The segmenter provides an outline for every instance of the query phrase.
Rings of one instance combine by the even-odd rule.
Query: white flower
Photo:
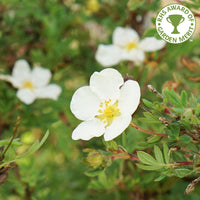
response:
[[[113,44],[109,45],[105,45],[101,44],[98,47],[95,57],[98,62],[102,65],[106,67],[107,67],[118,64],[120,61],[127,60],[132,61],[138,64],[139,63],[143,62],[145,58],[145,52],[152,52],[161,49],[166,45],[165,41],[156,39],[155,37],[147,37],[141,40],[140,41],[138,33],[134,30],[135,29],[130,28],[117,27],[114,31],[113,34]]]
[[[17,61],[16,61],[12,72],[12,76],[6,75],[0,75],[0,80],[5,80],[11,83],[14,87],[18,88],[17,95],[18,98],[23,102],[27,104],[31,104],[37,98],[50,98],[56,100],[60,94],[61,93],[61,89],[58,85],[54,84],[48,84],[51,78],[51,74],[50,70],[42,68],[38,66],[34,67],[32,71],[27,61],[22,59]]]
[[[136,81],[130,80],[124,82],[123,78],[120,73],[116,70],[111,68],[107,68],[99,72],[94,72],[90,78],[90,82],[89,86],[84,86],[76,90],[72,98],[70,107],[72,112],[78,119],[83,120],[75,129],[72,134],[72,139],[76,140],[80,139],[84,140],[88,140],[94,137],[98,137],[104,134],[104,139],[108,141],[113,139],[122,133],[129,125],[132,119],[131,115],[134,113],[138,106],[140,101],[140,89],[139,85]]]

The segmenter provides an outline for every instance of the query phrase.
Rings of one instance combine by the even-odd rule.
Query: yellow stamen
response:
[[[32,83],[30,82],[32,81],[25,81],[23,84],[23,88],[30,89],[32,90],[34,87]]]
[[[98,111],[100,114],[95,117],[99,118],[104,124],[105,122],[106,126],[112,125],[111,124],[115,117],[122,115],[121,114],[118,107],[118,103],[117,101],[113,104],[111,104],[111,99],[107,100],[109,101],[105,100],[104,103],[104,110],[100,109]],[[100,107],[103,107],[103,103],[102,104],[101,102]]]
[[[127,50],[130,50],[134,48],[137,48],[137,44],[133,42],[128,43],[125,47]]]

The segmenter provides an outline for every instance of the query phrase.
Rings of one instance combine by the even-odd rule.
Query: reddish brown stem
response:
[[[176,162],[176,164],[180,165],[178,166],[189,165],[193,165],[193,162],[188,161],[184,161],[182,162]]]
[[[144,129],[135,124],[136,123],[131,122],[130,125],[132,127],[136,128],[136,129],[151,135],[155,135],[163,137],[168,137],[168,135],[163,133],[157,133],[147,130]]]
[[[129,154],[131,160],[135,160],[139,161],[139,158],[136,156],[132,154]]]
[[[111,157],[112,160],[118,159],[122,159],[129,160],[127,159],[139,161],[139,158],[136,156],[132,154],[127,153],[129,152],[125,152],[120,154],[115,154],[111,156],[107,156],[110,157]]]
[[[66,126],[72,128],[70,129],[74,129],[73,125],[72,127],[68,120],[67,115],[66,117],[65,113],[61,112],[60,111],[59,116],[62,121]]]

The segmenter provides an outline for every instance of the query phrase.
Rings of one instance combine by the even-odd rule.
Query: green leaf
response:
[[[125,132],[123,132],[122,135],[122,144],[124,148],[126,148],[127,142],[127,136]]]
[[[160,176],[154,180],[154,181],[158,182],[164,179],[165,178],[167,177],[164,175],[162,175]]]
[[[145,1],[146,0],[129,0],[127,6],[128,4],[128,8],[132,11],[136,10],[137,9],[143,5]]]
[[[184,89],[181,93],[181,102],[184,107],[188,106],[187,105],[187,102],[188,96],[185,90]]]
[[[14,146],[21,146],[23,143],[19,141],[19,138],[17,138],[13,140],[11,145]],[[8,145],[10,141],[10,139],[6,139],[4,140],[0,140],[0,147],[6,145]]]
[[[155,101],[153,104],[153,108],[154,110],[159,112],[163,112],[165,108],[160,104],[160,102]]]
[[[3,160],[5,162],[10,162],[10,161],[15,159],[16,153],[13,147],[10,147],[5,154],[5,156]]]
[[[180,125],[178,123],[174,123],[170,125],[169,125],[166,130],[166,134],[169,135],[172,139],[173,137],[173,139],[178,137],[180,132]]]
[[[102,140],[104,144],[107,148],[109,151],[117,150],[118,149],[118,145],[115,141],[111,140],[113,141],[108,141]],[[125,133],[124,132],[124,134],[125,134]]]
[[[29,148],[27,152],[26,152],[22,155],[18,156],[17,159],[21,159],[29,156],[35,152],[43,145],[47,138],[49,134],[49,129],[45,134],[41,141],[40,140],[40,144],[38,140]]]
[[[194,108],[195,114],[196,115],[200,115],[200,104],[198,103],[195,109]]]
[[[179,98],[175,92],[174,90],[165,90],[164,93],[165,98],[171,103],[176,106],[179,107],[183,107],[183,106]]]
[[[158,164],[156,160],[150,155],[145,152],[142,151],[138,151],[137,154],[138,157],[142,163],[152,165],[157,165]]]
[[[154,28],[150,28],[148,29],[144,32],[143,36],[148,37],[154,36],[155,37],[158,39],[162,39],[161,38],[158,33],[156,29]]]
[[[160,149],[157,145],[154,145],[154,151],[155,157],[158,162],[159,163],[164,164],[164,161],[162,153]]]
[[[170,158],[169,153],[169,149],[166,143],[164,143],[163,146],[163,152],[165,161],[168,165]]]
[[[179,114],[182,114],[184,112],[184,108],[177,108],[173,107],[173,111]]]
[[[192,140],[193,139],[189,136],[187,135],[183,135],[179,137],[179,141],[183,142],[187,144],[191,142]]]
[[[101,184],[106,186],[108,182],[108,179],[104,171],[101,171],[98,176],[98,179]]]
[[[147,107],[151,109],[153,108],[153,103],[145,99],[142,99],[143,104]]]
[[[144,114],[145,118],[139,118],[140,121],[144,123],[146,122],[149,123],[160,123],[161,125],[161,121],[158,119],[159,118],[155,116],[148,112],[143,112],[143,116]]]
[[[95,171],[85,172],[84,174],[90,177],[94,177],[100,175],[98,174],[102,173],[103,170],[99,170]]]
[[[157,136],[153,136],[149,137],[147,142],[150,143],[154,143],[160,140],[161,138],[162,137],[155,135]]]
[[[193,118],[190,123],[191,124],[200,124],[200,119],[197,117],[193,117]]]
[[[176,175],[180,178],[182,178],[186,176],[187,176],[192,173],[192,171],[188,169],[180,168],[179,169],[175,169],[175,171]]]
[[[163,168],[163,166],[161,165],[156,165],[158,166],[153,165],[149,165],[137,164],[137,167],[144,170],[158,170]]]

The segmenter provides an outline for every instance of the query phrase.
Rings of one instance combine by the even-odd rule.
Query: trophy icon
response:
[[[178,34],[181,32],[178,32],[177,28],[179,24],[183,22],[185,19],[183,16],[178,14],[173,14],[175,15],[170,15],[166,18],[167,22],[171,23],[174,27],[174,30],[170,33],[173,34]]]

